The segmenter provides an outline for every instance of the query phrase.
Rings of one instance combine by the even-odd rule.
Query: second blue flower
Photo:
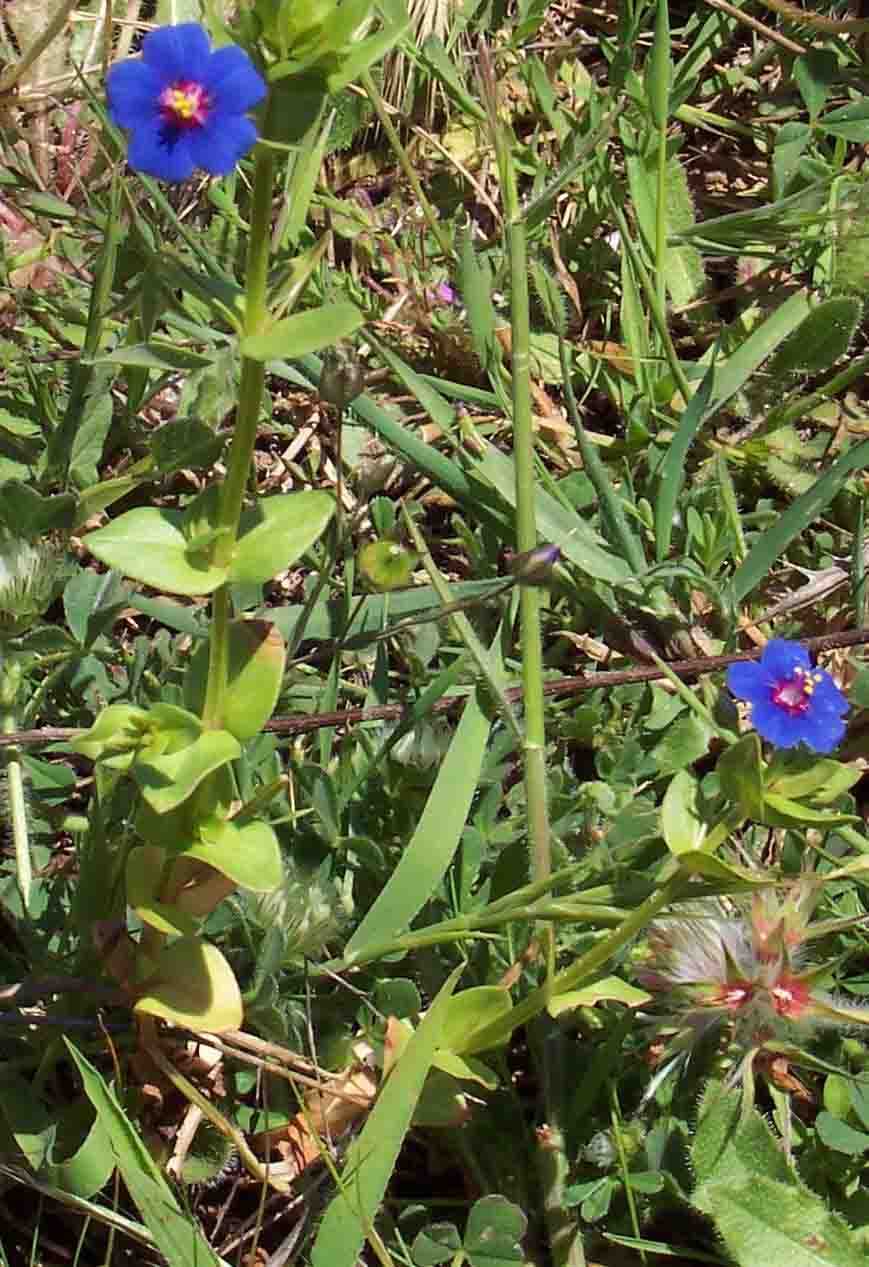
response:
[[[127,160],[134,169],[169,182],[184,181],[198,168],[217,176],[229,173],[258,138],[254,123],[245,115],[266,96],[266,84],[243,49],[232,45],[212,51],[206,31],[196,22],[154,29],[144,40],[141,60],[125,60],[111,68],[106,82],[109,112],[114,123],[131,131]]]
[[[847,699],[827,672],[813,666],[808,652],[798,643],[780,639],[769,639],[759,662],[733,664],[727,672],[727,685],[732,694],[750,704],[752,724],[761,736],[777,747],[788,749],[803,744],[817,752],[830,753],[843,738],[846,727],[843,715],[849,707]]]

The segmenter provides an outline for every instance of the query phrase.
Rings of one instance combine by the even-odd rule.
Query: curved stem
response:
[[[251,467],[265,379],[264,362],[243,356],[235,427],[227,462],[227,474],[221,491],[214,562],[224,566],[229,563],[236,543],[242,507]],[[266,325],[268,317],[267,293],[275,158],[270,147],[260,145],[256,154],[246,271],[246,292],[243,337],[260,332]],[[227,584],[215,592],[212,608],[209,669],[203,720],[207,726],[220,726],[227,684],[230,605]],[[263,130],[267,136],[268,109]]]

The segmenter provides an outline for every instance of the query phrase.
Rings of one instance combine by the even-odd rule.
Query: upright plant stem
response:
[[[655,254],[657,300],[662,312],[666,307],[667,281],[667,233],[668,225],[667,202],[667,130],[669,115],[669,95],[672,76],[670,27],[669,22],[669,0],[658,0],[654,42],[650,60],[648,89],[649,103],[653,120],[657,130],[657,176]]]
[[[17,885],[25,912],[29,911],[32,882],[32,868],[24,791],[23,772],[17,749],[13,748],[8,750],[6,757],[6,768],[8,809],[14,848]],[[10,714],[2,718],[2,733],[12,733],[16,727],[15,716]]]
[[[485,98],[497,156],[505,222],[510,275],[512,408],[516,504],[516,543],[520,554],[534,549],[538,543],[535,510],[534,446],[530,367],[530,324],[526,227],[518,197],[510,134],[498,118],[497,89],[487,53],[480,60]],[[531,883],[545,882],[551,874],[551,845],[546,788],[543,668],[539,589],[528,584],[520,587],[520,643],[525,714],[524,743],[524,779],[529,842]],[[563,1183],[568,1170],[562,1127],[562,1090],[548,1078],[544,1053],[541,1074],[543,1093],[542,1110],[548,1129],[535,1135],[535,1160],[541,1184],[550,1255],[555,1267],[585,1267],[582,1236],[571,1217],[564,1218]],[[539,924],[546,960],[546,981],[542,991],[547,995],[554,977],[555,943],[552,923]]]
[[[15,855],[16,879],[24,911],[29,914],[32,880],[32,863],[30,851],[23,773],[19,749],[12,745],[3,755],[7,784],[8,815],[12,834]],[[21,679],[21,665],[18,659],[10,656],[3,665],[0,677],[0,733],[11,734],[17,730],[17,703]]]
[[[511,156],[507,153],[502,164],[511,286],[511,356],[517,547],[520,553],[532,550],[537,544],[535,513],[534,449],[532,418],[530,369],[530,331],[527,246],[524,223],[520,211]],[[520,638],[525,714],[524,768],[530,847],[530,871],[533,882],[545,879],[551,872],[550,836],[546,796],[544,694],[540,607],[540,590],[526,584],[520,588]]]
[[[265,377],[264,362],[243,356],[236,420],[227,463],[227,473],[221,492],[215,562],[224,565],[229,562],[237,539],[239,522],[252,461]],[[256,155],[247,257],[245,312],[243,335],[248,336],[262,331],[268,318],[267,290],[274,170],[274,156],[271,148],[260,146]],[[221,720],[228,676],[228,639],[230,608],[228,588],[225,584],[216,591],[212,606],[209,670],[203,719],[206,725],[218,726]]]

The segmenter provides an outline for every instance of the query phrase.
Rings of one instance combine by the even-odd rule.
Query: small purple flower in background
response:
[[[265,97],[267,86],[246,53],[234,44],[211,52],[208,36],[197,22],[158,28],[144,38],[141,60],[126,60],[112,67],[107,78],[108,107],[112,122],[131,131],[128,159],[131,168],[172,183],[186,180],[197,167],[217,176],[229,173],[257,139],[256,127],[245,115]]]
[[[430,303],[436,306],[443,305],[453,305],[456,301],[456,294],[452,287],[446,282],[440,282],[436,287],[427,289],[426,294]]]
[[[732,694],[750,704],[752,724],[761,736],[777,747],[788,749],[803,743],[813,751],[830,753],[844,737],[846,726],[843,716],[849,706],[846,698],[826,671],[813,667],[808,652],[798,643],[780,639],[769,639],[759,662],[746,662],[732,665],[727,674],[727,685]]]

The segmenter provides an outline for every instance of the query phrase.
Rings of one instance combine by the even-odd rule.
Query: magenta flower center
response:
[[[754,991],[754,985],[749,982],[739,982],[724,988],[719,996],[715,1001],[717,1006],[724,1007],[735,1012],[751,1001]]]
[[[770,991],[775,1009],[778,1014],[793,1020],[798,1020],[809,1003],[809,989],[805,983],[792,978],[783,977]]]
[[[161,114],[166,122],[179,129],[189,129],[202,126],[207,119],[211,102],[208,93],[202,85],[193,81],[180,81],[166,87],[160,95],[159,102]]]
[[[822,675],[817,672],[813,673],[801,667],[795,667],[793,677],[777,682],[772,691],[772,702],[792,716],[799,716],[808,710],[816,685],[823,680]]]

